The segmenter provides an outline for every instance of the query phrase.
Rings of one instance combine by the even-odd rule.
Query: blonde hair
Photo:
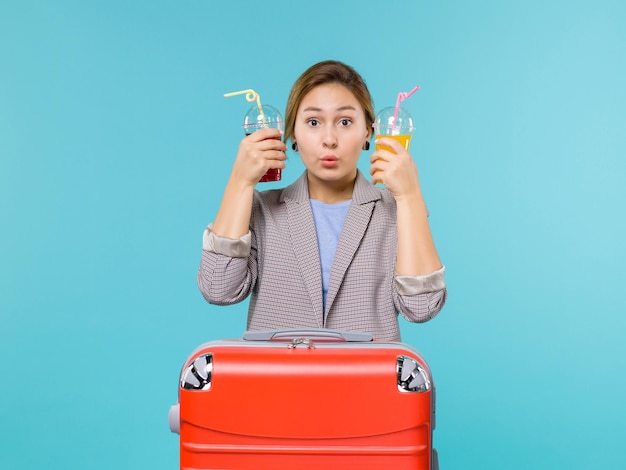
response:
[[[374,119],[374,105],[369,91],[361,75],[353,68],[339,61],[328,60],[317,63],[310,67],[297,79],[292,88],[287,103],[285,117],[285,126],[284,141],[286,142],[293,137],[297,112],[302,101],[309,92],[318,86],[326,84],[335,83],[343,85],[353,94],[364,110],[367,128],[371,129]]]

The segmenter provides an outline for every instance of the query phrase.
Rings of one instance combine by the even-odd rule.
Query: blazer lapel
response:
[[[376,201],[381,198],[380,190],[366,180],[362,174],[358,172],[353,193],[353,201],[349,209],[340,237],[331,269],[329,284],[329,289],[326,301],[326,311],[324,315],[324,323],[340,287],[348,267],[351,263],[365,233],[369,225]]]
[[[311,314],[315,316],[319,327],[323,327],[323,300],[320,257],[314,220],[309,200],[306,171],[298,180],[286,188],[281,198],[286,204],[288,219],[289,232],[294,254],[304,283],[309,294],[313,310]]]

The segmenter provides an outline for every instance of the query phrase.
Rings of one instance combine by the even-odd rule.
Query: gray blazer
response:
[[[316,232],[308,191],[306,170],[297,181],[283,189],[255,192],[249,233],[236,240],[219,237],[208,226],[204,233],[202,258],[197,277],[198,286],[207,301],[214,304],[225,305],[241,302],[251,294],[247,328],[252,330],[285,328],[320,327],[371,333],[375,339],[400,341],[398,319],[399,312],[410,322],[424,322],[434,317],[444,305],[447,294],[444,279],[444,268],[425,276],[396,276],[395,271],[397,241],[395,200],[388,190],[374,186],[359,172],[355,184],[352,200],[340,238],[331,270],[326,308],[323,312],[321,268]]]

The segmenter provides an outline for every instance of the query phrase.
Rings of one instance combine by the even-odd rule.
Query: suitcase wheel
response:
[[[180,404],[175,405],[171,406],[169,411],[168,416],[169,425],[171,432],[179,434],[180,432]]]

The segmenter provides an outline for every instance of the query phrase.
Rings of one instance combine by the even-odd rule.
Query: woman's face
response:
[[[305,95],[300,105],[296,116],[293,141],[297,143],[301,158],[309,173],[309,177],[324,181],[333,182],[352,181],[356,174],[356,167],[362,148],[371,135],[371,129],[367,128],[365,114],[361,105],[349,89],[337,82],[318,86]]]

